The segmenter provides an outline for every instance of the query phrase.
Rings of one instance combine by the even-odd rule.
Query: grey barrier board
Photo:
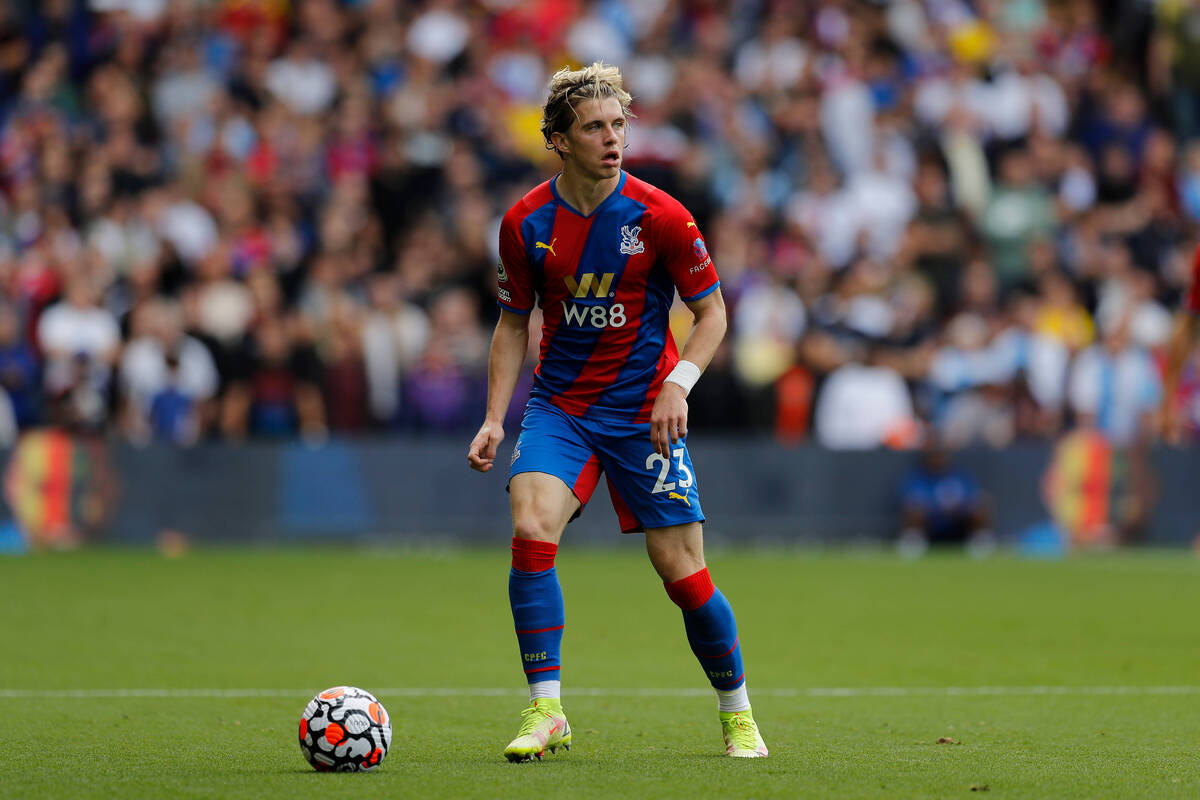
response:
[[[496,469],[484,476],[466,468],[466,438],[416,437],[383,439],[337,439],[312,449],[298,442],[208,443],[186,450],[157,445],[140,448],[113,442],[109,451],[120,492],[105,535],[115,542],[150,542],[164,529],[177,529],[199,540],[261,543],[368,537],[434,538],[463,543],[506,543],[512,534],[505,485],[512,438],[501,448]],[[689,441],[707,521],[706,536],[714,544],[748,545],[890,539],[897,534],[899,509],[898,485],[920,456],[909,451],[831,452],[813,445],[782,446],[769,439],[693,438]],[[1011,536],[1048,517],[1040,487],[1052,449],[1049,443],[1033,441],[998,451],[975,449],[955,453],[954,462],[974,475],[993,500],[995,530]],[[1158,449],[1150,454],[1157,503],[1143,539],[1152,544],[1191,543],[1200,527],[1200,507],[1195,484],[1200,471],[1200,450]],[[585,512],[567,529],[570,538],[596,544],[618,544],[638,537],[621,537],[603,479]]]

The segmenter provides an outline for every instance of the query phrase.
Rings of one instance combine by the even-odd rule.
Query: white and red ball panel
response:
[[[378,767],[386,755],[391,743],[392,733],[390,718],[382,705],[373,695],[357,687],[339,686],[325,690],[313,698],[305,708],[299,725],[299,743],[305,757],[313,767],[320,771],[367,771]]]

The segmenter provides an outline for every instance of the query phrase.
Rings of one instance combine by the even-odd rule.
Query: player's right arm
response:
[[[527,316],[502,309],[492,340],[489,359],[488,398],[484,422],[471,443],[468,453],[468,461],[471,468],[484,473],[493,467],[498,446],[504,439],[503,422],[513,394],[527,350],[529,336]]]
[[[497,298],[501,312],[491,343],[488,373],[488,398],[484,422],[468,448],[468,461],[471,468],[486,473],[493,467],[498,444],[504,439],[503,423],[526,355],[529,336],[529,314],[534,304],[535,293],[528,263],[528,258],[521,233],[522,205],[518,204],[506,214],[502,222],[499,237],[500,260],[497,265]]]
[[[687,435],[687,395],[695,381],[708,365],[725,335],[727,327],[727,312],[720,290],[720,282],[700,230],[689,212],[673,198],[667,197],[659,205],[654,236],[660,243],[662,261],[680,296],[694,316],[694,323],[675,369],[666,377],[651,410],[650,423],[651,438],[655,451],[667,459],[671,458],[673,444]],[[679,372],[688,366],[685,375]]]

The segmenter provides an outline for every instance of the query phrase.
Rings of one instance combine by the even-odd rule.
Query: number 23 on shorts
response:
[[[676,481],[666,481],[671,469],[671,462],[658,452],[653,452],[648,455],[645,462],[645,469],[652,471],[657,470],[658,472],[652,494],[670,493],[678,490],[685,495],[688,488],[692,486],[694,479],[690,470],[683,461],[687,450],[683,448],[672,449],[672,455],[677,463],[679,475]]]

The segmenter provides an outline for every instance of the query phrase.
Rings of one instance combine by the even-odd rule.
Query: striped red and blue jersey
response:
[[[622,171],[616,189],[587,217],[560,199],[553,179],[534,188],[505,214],[500,231],[497,293],[502,309],[526,315],[537,303],[543,310],[543,334],[532,394],[574,416],[646,423],[664,379],[680,358],[667,324],[676,289],[684,301],[699,300],[717,289],[720,282],[698,225],[678,201],[651,185]]]

